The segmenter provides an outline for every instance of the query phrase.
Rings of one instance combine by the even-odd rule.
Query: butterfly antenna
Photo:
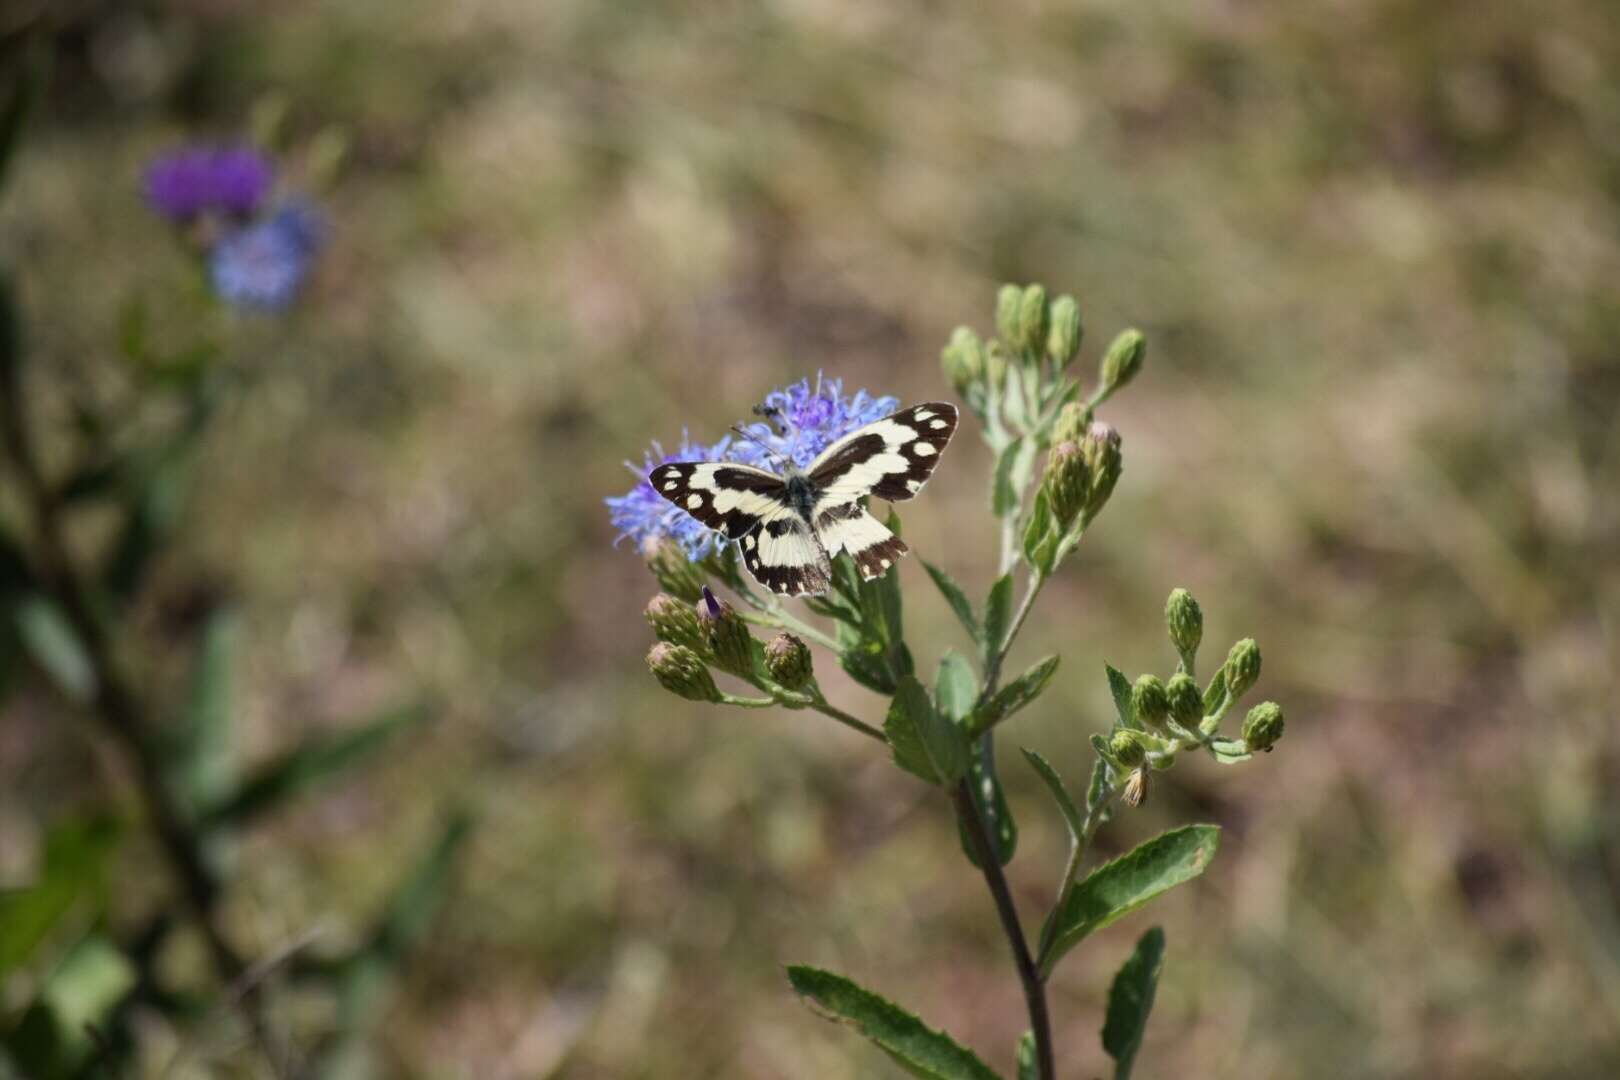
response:
[[[783,456],[758,438],[737,425],[733,425],[729,430],[736,434],[745,440],[754,444],[779,463],[785,462]]]

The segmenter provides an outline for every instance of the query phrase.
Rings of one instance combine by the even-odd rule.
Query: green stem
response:
[[[818,694],[809,702],[809,707],[868,737],[887,744],[887,738],[881,730],[830,704]]]
[[[830,650],[840,651],[842,646],[832,637],[779,608],[765,607],[759,613],[744,611],[738,612],[740,618],[753,625],[777,629],[790,630]]]
[[[1044,926],[1039,946],[1037,967],[1042,981],[1050,977],[1053,958],[1051,954],[1052,940],[1051,934],[1056,915],[1063,911],[1078,879],[1080,868],[1104,813],[1123,789],[1123,785],[1112,783],[1094,806],[1089,807],[1079,835],[1071,839],[1070,852],[1057,898],[1052,909],[1055,917]]]

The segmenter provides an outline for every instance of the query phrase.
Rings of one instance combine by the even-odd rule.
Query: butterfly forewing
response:
[[[958,417],[956,406],[947,403],[931,402],[910,407],[866,426],[830,445],[811,465],[807,475],[818,493],[818,507],[838,505],[873,494],[891,502],[912,499],[926,483],[956,428]]]
[[[766,520],[789,511],[785,503],[785,486],[782,478],[760,469],[729,463],[670,463],[654,468],[647,478],[658,493],[705,525],[731,540],[738,540],[757,528]]]

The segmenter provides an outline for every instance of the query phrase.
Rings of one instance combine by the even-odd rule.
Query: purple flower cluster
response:
[[[267,204],[274,180],[274,168],[268,157],[248,147],[190,147],[162,156],[147,168],[144,185],[147,200],[157,214],[181,226],[215,214],[225,225],[222,231],[202,230],[210,239],[207,254],[209,277],[218,295],[231,305],[248,310],[273,311],[285,309],[298,294],[324,241],[327,225],[316,207],[296,198],[272,207]]]
[[[274,168],[264,155],[247,147],[214,148],[198,147],[184,149],[162,156],[150,164],[145,175],[144,190],[149,203],[158,214],[178,223],[185,223],[204,213],[217,212],[235,216],[248,216],[260,207],[271,189]]]
[[[836,439],[895,412],[899,401],[889,396],[871,396],[862,389],[845,398],[841,380],[818,377],[813,384],[808,378],[769,394],[763,404],[771,422],[759,421],[743,427],[751,439],[735,439],[729,434],[713,445],[696,444],[684,435],[679,449],[669,454],[655,441],[639,466],[627,461],[626,465],[640,480],[627,494],[605,499],[613,525],[619,530],[618,540],[629,539],[642,546],[665,539],[676,541],[694,562],[719,551],[725,541],[693,518],[660,496],[646,478],[653,468],[671,462],[728,461],[779,471],[783,459],[802,469]]]

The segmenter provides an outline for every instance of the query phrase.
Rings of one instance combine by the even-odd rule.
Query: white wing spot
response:
[[[671,491],[679,487],[676,481],[671,480],[663,485],[663,491]]]
[[[920,421],[927,420],[936,415],[931,412],[926,410],[919,410],[913,414],[913,419]]]
[[[756,545],[756,539],[753,534],[749,534],[745,539],[744,542],[747,549],[752,550]]]
[[[934,446],[925,442],[918,441],[912,444],[911,448],[914,455],[921,457],[933,456],[937,451]]]
[[[930,425],[930,427],[937,430],[942,429],[948,426],[946,421],[942,419],[935,419]]]
[[[702,496],[695,494],[690,494],[685,502],[688,509],[695,509],[701,506],[703,501]]]
[[[888,569],[892,565],[891,560],[887,558],[884,558],[880,560],[882,569]]]
[[[913,480],[907,482],[907,487],[910,492],[914,494],[920,490],[923,486],[922,481]]]

